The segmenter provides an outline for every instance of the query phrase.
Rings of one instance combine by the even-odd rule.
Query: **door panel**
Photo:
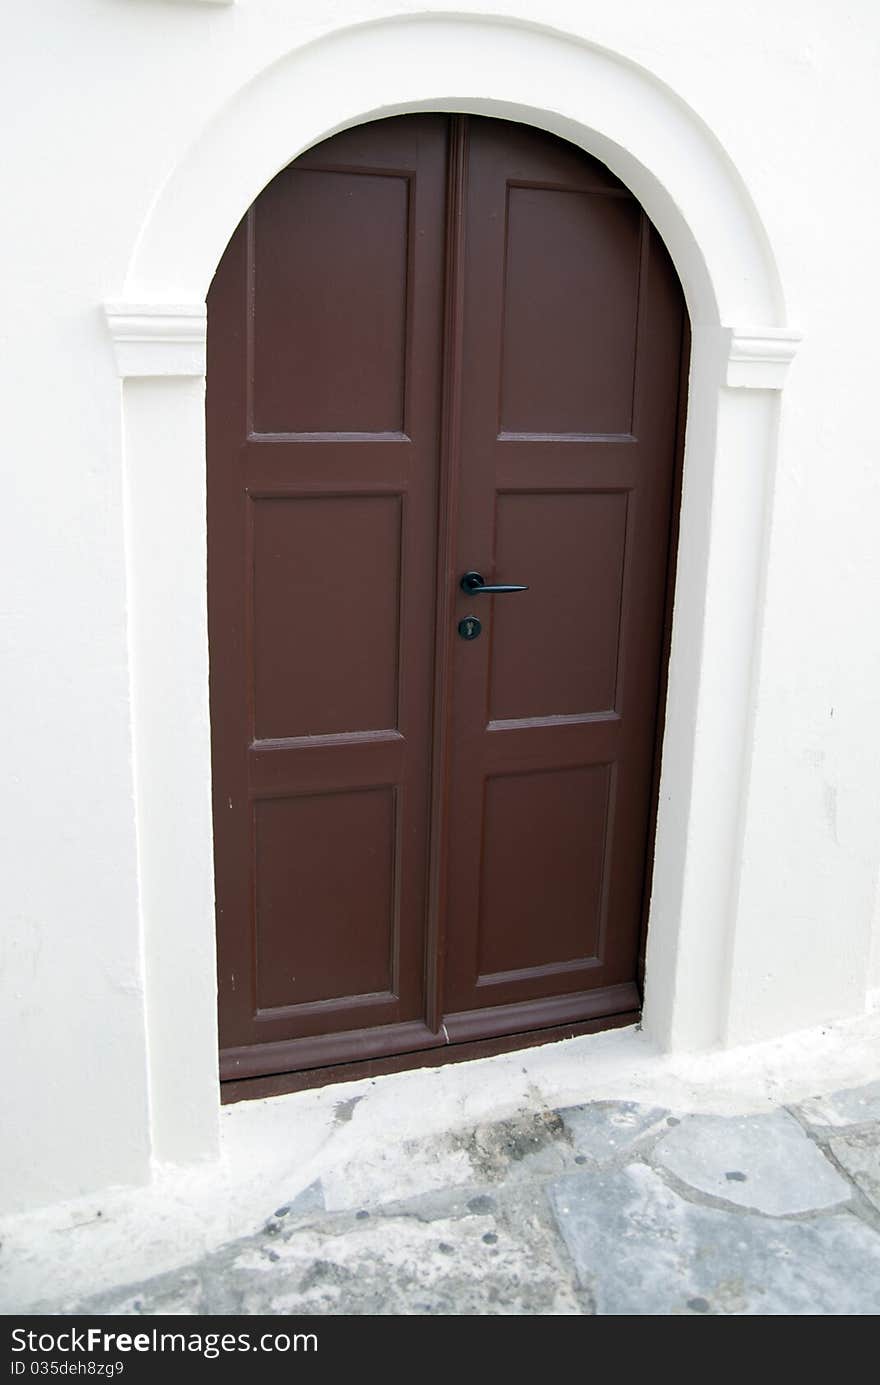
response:
[[[488,776],[486,787],[478,949],[478,988],[531,979],[539,969],[545,977],[595,961],[599,951],[603,908],[603,873],[612,770],[608,764]],[[535,920],[543,920],[545,927],[536,928]]]
[[[431,750],[439,417],[447,118],[428,115],[352,130],[305,155],[275,179],[252,207],[223,257],[208,298],[209,616],[221,1043],[224,1076],[310,1065],[334,1053],[332,1035],[375,1026],[403,1026],[411,1043],[425,1012],[425,927]]]
[[[286,168],[257,199],[225,252],[209,295],[208,446],[209,618],[222,1077],[236,1078],[405,1053],[634,1011],[661,667],[683,320],[682,293],[662,245],[632,195],[600,164],[564,142],[524,126],[474,117],[415,114],[337,134]],[[494,597],[460,592],[460,575],[476,568],[488,582],[528,583],[528,591]],[[460,640],[456,623],[468,614],[483,622],[479,639]]]
[[[255,815],[256,915],[257,959],[256,1007],[258,1014],[328,1002],[341,993],[352,1000],[393,999],[397,952],[396,819],[395,789],[381,788],[257,801]],[[294,951],[289,944],[291,901],[309,900],[309,927]],[[344,858],[345,872],[338,868]]]
[[[407,341],[407,271],[411,253],[410,178],[406,172],[366,173],[309,166],[309,157],[281,173],[259,198],[253,212],[253,429],[265,433],[403,432]],[[363,142],[363,134],[342,137],[350,149]],[[341,140],[336,142],[335,158],[346,158]]]
[[[627,492],[531,492],[525,490],[498,493],[495,517],[497,571],[507,573],[530,572],[529,590],[509,600],[497,599],[492,616],[492,658],[489,708],[491,721],[583,715],[614,710],[616,697],[620,615],[627,523]]]
[[[252,502],[253,581],[254,735],[256,740],[397,728],[399,717],[400,616],[402,514],[401,495],[261,498]],[[357,565],[340,562],[336,554],[357,554]]]
[[[466,270],[461,351],[462,411],[457,572],[477,569],[488,582],[528,584],[528,592],[492,597],[458,595],[457,615],[478,614],[484,622],[484,638],[455,648],[446,963],[446,1017],[495,1005],[498,1025],[510,1023],[502,1008],[514,1004],[525,1028],[547,1023],[547,1002],[569,994],[575,1011],[588,995],[634,983],[644,879],[672,486],[678,367],[683,319],[680,290],[664,251],[636,202],[608,171],[576,150],[527,127],[473,119],[469,125]],[[483,1020],[483,1033],[498,1032],[491,1014]],[[485,971],[483,946],[497,959]]]
[[[505,198],[506,234],[498,237],[504,267],[501,354],[501,402],[499,431],[557,435],[569,433],[626,434],[631,428],[641,221],[640,207],[631,197],[606,187],[590,189],[583,162],[575,169],[558,166],[553,170],[533,165],[527,169],[521,161],[499,189]],[[603,348],[589,357],[571,347],[588,333]],[[512,180],[530,173],[544,183],[523,184]],[[561,186],[546,185],[558,176]],[[481,143],[479,127],[474,138]]]

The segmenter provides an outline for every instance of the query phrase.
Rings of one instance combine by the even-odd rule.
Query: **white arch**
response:
[[[784,296],[771,247],[743,180],[707,125],[667,85],[627,59],[563,33],[509,19],[446,16],[397,18],[346,28],[287,54],[235,92],[198,135],[158,190],[133,251],[121,302],[106,309],[123,378],[133,735],[153,1148],[157,1158],[191,1159],[216,1149],[218,1106],[205,561],[204,351],[206,290],[234,227],[264,185],[299,153],[339,129],[382,116],[421,109],[458,110],[525,121],[564,137],[602,159],[636,194],[664,237],[682,281],[694,327],[679,557],[649,934],[645,1025],[663,1047],[705,1047],[734,1037],[727,1019],[748,977],[749,932],[737,915],[742,823],[749,778],[749,737],[765,552],[766,508],[776,453],[776,398],[797,338],[785,325]],[[156,561],[159,543],[176,561]]]
[[[719,142],[699,116],[653,74],[624,58],[566,34],[517,21],[494,18],[413,16],[352,26],[286,54],[240,89],[205,127],[159,191],[137,245],[124,291],[127,300],[192,302],[203,299],[215,267],[239,219],[267,182],[303,150],[345,126],[414,109],[460,110],[522,120],[561,135],[602,159],[637,195],[666,242],[683,283],[693,324],[784,326],[784,297],[769,243],[747,189]]]

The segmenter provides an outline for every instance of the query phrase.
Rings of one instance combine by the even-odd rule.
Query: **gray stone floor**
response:
[[[880,1311],[880,1081],[868,1086],[761,1115],[730,1117],[680,1114],[630,1102],[603,1101],[557,1110],[525,1109],[514,1119],[423,1142],[410,1141],[389,1160],[387,1178],[364,1177],[361,1205],[345,1211],[326,1211],[321,1180],[269,1214],[261,1230],[179,1270],[93,1298],[45,1306],[47,1311],[123,1314],[383,1314],[387,1315],[730,1314],[874,1314]],[[433,1191],[395,1198],[394,1167],[411,1169],[428,1162],[437,1174]],[[338,1118],[352,1119],[351,1102]]]

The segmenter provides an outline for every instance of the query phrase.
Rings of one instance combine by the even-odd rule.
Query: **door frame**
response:
[[[353,124],[416,110],[460,111],[522,121],[561,136],[603,161],[636,195],[665,240],[682,283],[693,330],[683,487],[647,948],[644,1027],[661,1050],[704,1049],[737,1040],[729,1018],[749,980],[759,924],[738,911],[770,502],[778,437],[778,396],[800,335],[786,325],[784,297],[771,245],[748,190],[719,140],[680,96],[626,58],[551,29],[512,21],[448,16],[388,20],[340,30],[279,59],[233,93],[200,129],[157,193],[133,248],[126,284],[105,309],[123,385],[121,393],[133,761],[151,1141],[154,1159],[182,1162],[213,1156],[220,1147],[205,541],[205,295],[221,254],[241,216],[270,178],[306,148]]]

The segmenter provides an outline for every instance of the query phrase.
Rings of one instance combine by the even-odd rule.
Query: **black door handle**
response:
[[[467,571],[461,579],[460,586],[463,591],[469,594],[501,594],[524,591],[529,589],[527,585],[511,584],[486,584],[481,573],[474,571]]]

